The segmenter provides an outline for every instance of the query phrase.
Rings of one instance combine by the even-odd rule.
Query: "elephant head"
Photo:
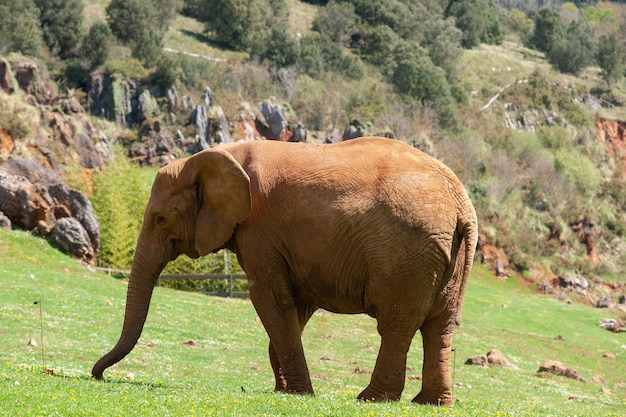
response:
[[[115,347],[95,364],[92,370],[93,377],[101,379],[105,369],[120,361],[133,349],[141,334],[147,315],[154,286],[158,277],[169,261],[173,260],[181,254],[185,254],[192,258],[197,258],[219,249],[230,239],[236,226],[247,218],[251,208],[250,179],[239,163],[226,151],[219,149],[210,149],[199,153],[189,158],[174,162],[160,170],[155,179],[147,206],[132,265],[127,294],[124,323],[120,338]]]

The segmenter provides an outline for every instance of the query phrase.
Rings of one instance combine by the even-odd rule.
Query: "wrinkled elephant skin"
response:
[[[435,159],[399,141],[379,138],[363,138],[331,145],[302,144],[262,141],[227,144],[172,163],[159,171],[154,183],[132,265],[123,330],[117,345],[94,365],[92,376],[102,378],[104,370],[131,352],[141,334],[156,279],[167,263],[182,253],[195,258],[226,247],[235,252],[248,277],[251,300],[270,338],[269,354],[278,390],[297,393],[313,393],[300,335],[313,312],[319,308],[338,313],[365,313],[376,319],[382,342],[370,383],[357,398],[375,401],[399,400],[404,387],[407,352],[417,329],[422,335],[424,352],[422,390],[412,401],[424,404],[452,404],[450,357],[453,330],[460,322],[463,299],[477,243],[477,217],[463,185],[449,169]]]

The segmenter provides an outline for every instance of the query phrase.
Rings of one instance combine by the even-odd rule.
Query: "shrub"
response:
[[[291,67],[296,64],[300,51],[300,46],[297,40],[284,31],[276,29],[272,29],[268,38],[265,50],[261,55],[261,59],[269,64],[270,68],[277,70],[281,68]]]
[[[385,75],[390,75],[393,71],[395,63],[393,55],[388,53],[397,47],[401,40],[399,36],[389,27],[385,25],[380,25],[370,30],[366,36],[366,46],[361,50],[363,59],[378,68],[381,73]]]
[[[12,112],[7,112],[0,109],[0,128],[6,131],[13,138],[18,140],[20,139],[24,139],[31,134],[31,128],[29,124],[22,118],[17,116]]]
[[[490,0],[458,0],[451,3],[447,11],[447,15],[456,18],[456,25],[462,32],[462,38],[461,42],[464,47],[470,49],[476,47],[482,42],[492,44],[499,44],[502,42],[504,35],[500,18],[492,1]]]
[[[94,193],[92,199],[92,203],[101,228],[101,248],[98,257],[98,264],[109,267],[123,269],[129,269],[131,265],[137,237],[141,228],[143,213],[149,197],[149,187],[143,177],[141,169],[131,164],[125,156],[122,149],[116,149],[115,157],[104,170],[94,178]]]
[[[324,8],[320,9],[317,16],[313,22],[313,29],[336,43],[342,43],[346,41],[351,30],[355,27],[358,18],[355,12],[354,4],[348,3],[339,3],[331,0]]]
[[[76,50],[82,37],[82,15],[84,6],[82,0],[34,0],[40,11],[39,18],[44,40],[53,53],[66,57],[76,52]]]
[[[588,66],[593,62],[594,52],[594,47],[591,33],[583,26],[573,22],[569,27],[565,36],[555,41],[547,53],[550,63],[562,73],[568,73],[576,75],[584,68]]]
[[[596,61],[602,70],[601,74],[603,78],[607,83],[609,87],[621,78],[624,67],[624,51],[618,36],[614,33],[611,34],[600,38],[596,54]]]
[[[426,100],[437,110],[439,124],[444,128],[452,128],[458,125],[458,117],[454,100],[451,94],[449,85],[442,69],[434,65],[424,50],[408,43],[404,43],[393,53],[397,61],[397,65],[391,77],[391,81],[399,93],[418,101]]]
[[[98,21],[92,25],[87,35],[83,38],[80,50],[80,54],[87,62],[90,68],[94,68],[104,63],[108,56],[112,38],[112,33],[107,23]]]
[[[549,8],[545,7],[538,11],[535,17],[535,25],[533,33],[529,40],[531,46],[543,52],[549,52],[557,41],[563,37],[564,31],[563,24],[559,13]]]
[[[164,88],[169,88],[175,84],[181,72],[179,63],[180,61],[177,57],[173,57],[168,55],[161,55],[157,62],[155,71],[152,76],[154,82]]]
[[[0,51],[5,52],[20,52],[25,55],[37,57],[45,56],[44,52],[45,46],[39,19],[39,11],[32,0],[4,0],[0,2]]]

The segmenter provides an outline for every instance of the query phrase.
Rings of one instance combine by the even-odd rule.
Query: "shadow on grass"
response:
[[[204,43],[212,47],[219,49],[224,49],[229,50],[232,48],[225,43],[214,40],[202,33],[198,33],[188,30],[182,29],[180,32],[184,35],[192,38],[199,42]]]
[[[98,380],[87,374],[74,375],[66,374],[60,371],[53,369],[43,369],[43,374],[58,378],[72,380],[94,381],[106,384],[121,384],[145,387],[157,389],[158,388],[175,388],[175,386],[169,384],[165,384],[161,382],[156,383],[145,381],[137,381],[115,377]]]

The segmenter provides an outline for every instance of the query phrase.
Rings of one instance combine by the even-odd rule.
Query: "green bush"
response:
[[[78,46],[83,34],[82,29],[83,11],[84,5],[82,0],[34,0],[40,12],[39,17],[43,35],[43,39],[53,53],[61,55],[61,57],[67,57],[75,54]]]
[[[345,2],[341,3],[331,0],[324,8],[320,9],[317,16],[313,22],[313,29],[336,43],[342,43],[347,41],[350,31],[354,29],[358,20],[353,4]]]
[[[32,132],[30,125],[24,119],[20,117],[16,117],[14,113],[10,112],[0,111],[0,128],[4,129],[13,138],[18,140],[27,138]]]
[[[108,25],[104,22],[96,21],[91,27],[87,35],[83,38],[80,50],[80,54],[88,63],[89,67],[94,68],[104,63],[107,59],[112,41],[112,33]]]
[[[92,203],[101,228],[101,248],[97,259],[98,265],[121,269],[129,269],[132,263],[136,242],[141,226],[144,212],[149,196],[150,188],[143,176],[145,171],[130,163],[123,153],[123,149],[116,149],[115,157],[103,171],[95,176]]]

